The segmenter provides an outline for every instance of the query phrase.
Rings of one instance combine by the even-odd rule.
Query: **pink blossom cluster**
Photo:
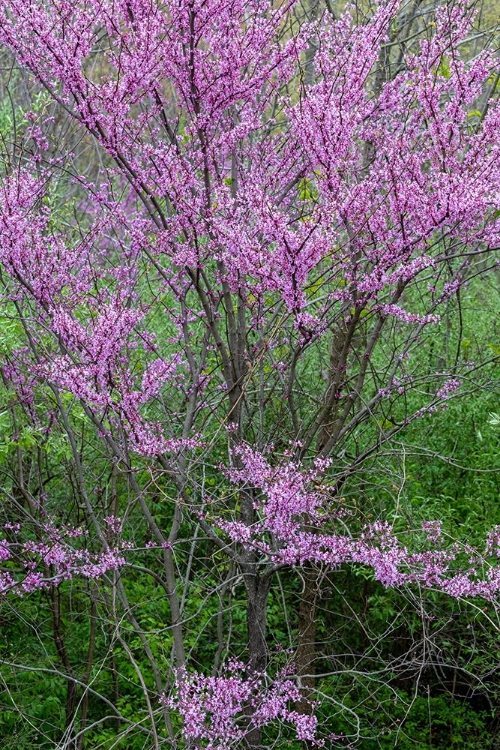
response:
[[[461,383],[459,379],[453,378],[446,381],[440,389],[436,392],[436,398],[443,400],[447,400],[451,398],[456,392],[460,387]]]
[[[112,571],[118,570],[125,562],[123,551],[127,545],[120,543],[116,546],[107,548],[100,552],[92,552],[85,547],[77,548],[70,541],[83,535],[82,529],[57,528],[51,523],[45,523],[40,528],[36,539],[21,541],[20,530],[14,531],[14,540],[0,539],[0,595],[14,593],[20,596],[37,590],[59,585],[63,581],[78,577],[97,579]],[[120,526],[119,519],[108,519],[109,525],[118,530]]]
[[[253,491],[256,498],[254,505],[257,515],[255,522],[250,526],[241,521],[216,520],[218,525],[234,541],[260,552],[279,564],[298,565],[308,561],[322,562],[334,566],[350,563],[359,564],[372,568],[375,578],[385,586],[396,587],[416,583],[433,588],[438,588],[455,597],[480,596],[490,599],[495,598],[500,590],[500,570],[492,562],[492,556],[498,556],[498,534],[494,530],[489,536],[483,553],[474,552],[457,544],[445,546],[440,521],[428,521],[423,524],[424,540],[415,535],[412,544],[406,546],[388,521],[378,521],[365,527],[361,534],[337,533],[333,530],[341,517],[346,527],[342,506],[334,498],[325,500],[325,493],[314,488],[325,468],[324,464],[306,471],[297,463],[289,460],[276,466],[271,465],[267,457],[247,446],[242,446],[235,452],[241,468],[227,470],[230,480]]]
[[[280,672],[271,684],[264,675],[246,674],[245,665],[235,660],[228,662],[224,676],[208,677],[196,672],[178,671],[173,694],[163,699],[167,706],[178,711],[182,717],[185,737],[202,743],[209,750],[227,750],[238,746],[252,729],[277,721],[290,723],[295,729],[297,739],[309,741],[318,746],[322,746],[323,742],[316,739],[317,717],[307,714],[301,714],[289,708],[289,704],[301,700],[301,695],[295,683]],[[251,715],[251,721],[245,720],[246,711]]]
[[[46,381],[68,392],[98,412],[112,415],[128,433],[131,447],[146,456],[198,446],[196,439],[167,438],[156,423],[144,418],[143,408],[154,399],[166,384],[182,382],[181,372],[184,361],[182,353],[177,352],[167,358],[146,358],[149,348],[147,332],[144,328],[145,311],[141,305],[130,307],[130,298],[134,296],[134,279],[114,269],[113,275],[120,281],[119,288],[114,291],[100,258],[91,252],[91,243],[96,237],[93,231],[77,248],[68,247],[61,236],[55,236],[49,231],[50,214],[48,210],[39,211],[37,205],[44,195],[44,179],[35,179],[28,171],[21,170],[3,181],[0,191],[0,260],[15,284],[11,299],[33,303],[45,334],[52,334],[53,341],[48,354],[31,362],[27,350],[17,352],[18,366],[11,362],[3,368],[4,374],[16,388],[24,401],[32,399],[32,389],[40,382]],[[140,379],[132,375],[135,360],[142,351],[145,355]],[[90,282],[102,284],[96,293]]]

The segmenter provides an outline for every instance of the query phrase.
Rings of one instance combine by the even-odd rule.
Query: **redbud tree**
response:
[[[447,541],[438,519],[395,527],[389,516],[361,513],[344,499],[376,457],[417,419],[425,419],[474,386],[482,363],[464,358],[449,330],[460,323],[460,294],[497,262],[493,254],[500,241],[500,109],[495,96],[500,67],[491,38],[478,33],[474,8],[462,0],[433,5],[383,0],[376,7],[254,0],[0,0],[0,34],[13,112],[2,138],[0,248],[3,336],[1,368],[9,437],[4,446],[5,477],[0,586],[5,602],[35,597],[52,640],[45,666],[5,662],[6,666],[56,675],[65,689],[63,724],[47,735],[45,747],[262,747],[283,734],[309,746],[335,744],[335,724],[317,723],[315,611],[311,594],[321,572],[353,564],[388,588],[434,588],[452,596],[496,600],[500,586],[499,534],[494,528],[479,550]],[[283,598],[283,619],[291,618],[292,643],[282,643],[267,623],[267,607],[282,572],[303,586],[303,606],[290,614]],[[90,623],[80,658],[73,658],[66,616],[73,622],[79,607]],[[139,687],[133,711],[120,701],[120,679]],[[435,340],[443,353],[427,367],[420,354]],[[152,618],[143,599],[153,596],[161,602]]]

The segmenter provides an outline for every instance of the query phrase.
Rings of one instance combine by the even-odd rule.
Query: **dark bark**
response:
[[[95,645],[96,637],[97,609],[95,597],[91,593],[91,603],[89,615],[89,621],[90,629],[85,671],[83,681],[87,686],[90,680],[92,669],[94,662]],[[81,701],[80,728],[78,740],[78,750],[83,750],[85,739],[85,730],[87,722],[89,706],[89,692],[85,688]]]
[[[267,611],[267,603],[271,580],[270,576],[261,577],[256,573],[245,576],[245,584],[247,595],[247,612],[248,662],[250,675],[265,672],[267,663],[266,623]],[[247,748],[260,748],[262,743],[262,728],[253,726],[253,716],[254,710],[250,702],[245,708],[245,719],[247,730],[245,741]]]
[[[53,587],[50,594],[53,626],[53,637],[55,646],[61,663],[67,676],[66,687],[65,720],[65,728],[68,735],[73,734],[71,729],[74,722],[77,702],[77,687],[69,659],[64,640],[61,613],[60,593],[57,587]]]
[[[308,715],[313,714],[313,706],[311,702],[316,682],[315,676],[317,652],[316,637],[316,612],[319,584],[317,567],[307,562],[303,567],[303,587],[298,612],[298,624],[297,647],[295,657],[296,668],[301,698],[297,703],[295,707],[298,713]],[[309,748],[311,743],[304,741],[304,747]]]

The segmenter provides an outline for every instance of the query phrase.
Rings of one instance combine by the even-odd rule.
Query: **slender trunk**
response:
[[[311,701],[316,682],[315,677],[317,650],[316,652],[316,611],[318,592],[318,570],[312,564],[308,563],[303,566],[303,589],[298,611],[298,636],[295,660],[301,698],[296,704],[297,713],[308,715],[313,714],[313,707]],[[307,740],[304,744],[305,748],[310,748],[310,744]]]
[[[261,672],[265,670],[267,662],[266,625],[267,602],[270,586],[270,577],[262,578],[255,574],[246,582],[247,598],[248,596],[247,607],[248,647],[249,655],[249,667],[252,672]]]
[[[266,627],[267,603],[271,580],[270,576],[261,577],[254,572],[245,576],[245,584],[247,595],[247,623],[248,649],[249,657],[248,661],[250,674],[257,674],[265,672],[267,661]],[[254,710],[250,702],[245,709],[246,723],[248,728],[245,740],[246,748],[262,748],[262,731],[260,727],[253,726],[253,716]]]
[[[91,604],[89,616],[90,629],[85,672],[83,681],[87,686],[91,677],[92,668],[94,661],[95,644],[96,636],[97,610],[95,595],[91,591]],[[83,750],[85,741],[85,730],[87,722],[89,703],[89,693],[85,688],[81,701],[80,728],[78,742],[78,750]]]
[[[77,687],[73,677],[73,672],[67,652],[63,636],[60,601],[60,593],[57,587],[53,587],[50,594],[53,626],[53,638],[60,661],[67,675],[66,688],[65,723],[66,734],[70,736],[75,717],[77,698],[76,691]]]

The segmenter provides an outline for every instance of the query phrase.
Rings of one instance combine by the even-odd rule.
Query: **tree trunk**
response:
[[[68,738],[73,735],[73,727],[77,704],[76,684],[73,678],[73,671],[70,663],[63,636],[61,610],[60,593],[57,587],[53,586],[50,592],[50,598],[52,614],[53,632],[53,637],[56,649],[61,663],[67,676],[66,685],[65,727]],[[65,746],[71,746],[68,739]]]
[[[310,563],[306,563],[303,568],[303,588],[298,613],[298,633],[297,648],[295,658],[297,675],[301,698],[296,704],[296,711],[301,714],[310,715],[314,712],[311,702],[315,686],[316,654],[316,608],[318,593],[318,570]],[[311,748],[309,741],[304,741],[304,748]]]
[[[247,630],[249,658],[248,662],[250,674],[259,674],[265,672],[267,661],[266,626],[267,602],[271,580],[270,576],[262,577],[255,573],[245,577],[245,584],[247,595]],[[247,732],[245,739],[246,747],[254,749],[261,747],[262,731],[260,727],[253,726],[253,716],[254,710],[250,702],[245,708],[245,717]]]

